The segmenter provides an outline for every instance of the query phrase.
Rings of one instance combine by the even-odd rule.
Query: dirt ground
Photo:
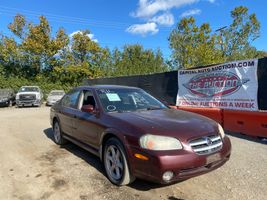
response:
[[[0,108],[0,200],[17,199],[22,200],[49,199],[58,200],[62,199],[67,200],[99,200],[108,199],[112,200],[119,199],[124,200],[141,199],[146,200],[151,199],[155,200],[159,199],[174,200],[218,200],[226,199],[245,200],[262,200],[267,198],[267,145],[247,137],[240,137],[230,136],[233,147],[232,155],[230,161],[219,169],[208,174],[168,186],[163,186],[139,180],[129,186],[117,187],[111,184],[104,175],[102,164],[98,158],[71,143],[61,148],[54,143],[52,137],[52,132],[49,122],[49,108],[45,107],[39,108]]]

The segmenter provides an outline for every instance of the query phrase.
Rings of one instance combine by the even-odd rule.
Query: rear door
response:
[[[74,90],[64,96],[61,102],[62,108],[59,112],[59,115],[58,113],[60,120],[61,128],[64,133],[70,136],[73,136],[74,128],[74,120],[76,116],[78,103],[80,92],[79,90]]]

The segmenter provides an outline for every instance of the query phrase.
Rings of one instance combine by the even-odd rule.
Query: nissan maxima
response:
[[[163,184],[168,184],[179,181],[188,179],[199,175],[207,173],[220,167],[229,160],[231,152],[231,144],[229,139],[225,134],[221,125],[210,119],[203,116],[183,111],[170,108],[143,90],[135,87],[104,85],[99,85],[95,86],[84,86],[78,87],[69,92],[51,108],[50,119],[53,130],[55,143],[62,145],[69,141],[85,149],[99,157],[103,163],[106,175],[113,184],[120,185],[126,185],[138,178]]]

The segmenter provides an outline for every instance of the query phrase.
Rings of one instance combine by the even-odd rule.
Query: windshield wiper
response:
[[[148,107],[147,110],[159,110],[164,108],[156,107]]]

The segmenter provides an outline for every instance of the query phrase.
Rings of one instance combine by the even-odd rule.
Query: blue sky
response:
[[[171,51],[169,50],[168,37],[170,33],[182,16],[187,16],[194,15],[198,24],[209,22],[213,31],[220,27],[229,25],[231,22],[230,12],[234,7],[242,5],[248,7],[250,13],[254,12],[261,23],[261,37],[252,44],[258,49],[267,51],[267,26],[266,13],[267,1],[261,0],[170,0],[77,0],[73,1],[55,0],[1,0],[0,5],[0,32],[9,35],[10,33],[7,27],[16,13],[24,14],[28,19],[34,22],[38,21],[38,15],[45,15],[48,19],[54,32],[60,27],[64,27],[68,34],[84,29],[89,29],[93,35],[93,39],[97,40],[102,47],[106,46],[112,48],[117,47],[121,47],[125,44],[132,44],[136,43],[141,44],[146,48],[150,48],[155,49],[160,48],[167,59]]]

